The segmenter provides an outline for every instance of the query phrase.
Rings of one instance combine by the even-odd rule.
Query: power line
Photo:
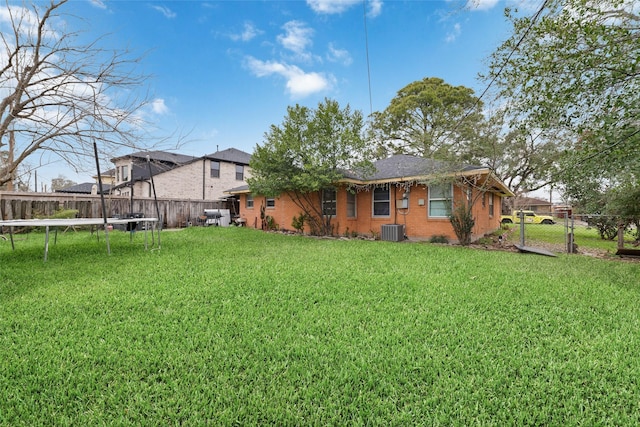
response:
[[[369,55],[368,36],[367,24],[366,13],[366,0],[363,0],[363,14],[364,22],[365,38],[366,60],[367,65],[368,85],[368,89],[370,108],[370,115],[373,115],[372,100],[371,82],[370,65]]]
[[[639,133],[640,133],[640,129],[638,129],[633,132],[604,148],[601,150],[589,155],[577,160],[575,164],[580,165],[585,162],[603,154],[606,152],[611,150]]]
[[[533,16],[529,25],[521,37],[511,51],[501,66],[495,74],[487,86],[478,98],[474,104],[460,121],[456,125],[455,130],[460,124],[464,120],[469,116],[502,72],[509,62],[514,53],[520,46],[542,13],[549,0],[545,0]],[[627,140],[640,133],[640,130],[636,130],[628,135],[613,143],[603,149],[602,150],[577,160],[576,164],[581,164],[611,150]]]
[[[513,55],[520,46],[542,13],[549,0],[544,0],[541,6],[533,16],[529,25],[509,54],[501,66],[481,94],[476,100],[474,104],[460,120],[459,120],[454,129],[454,132],[458,127],[475,109],[481,100],[487,93],[493,84],[506,67]]]

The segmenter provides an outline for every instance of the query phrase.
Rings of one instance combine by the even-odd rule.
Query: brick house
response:
[[[347,173],[331,188],[317,193],[314,198],[325,214],[332,216],[334,235],[383,235],[383,226],[401,225],[407,238],[428,239],[434,236],[445,236],[450,241],[457,240],[448,216],[456,202],[470,196],[476,200],[473,209],[475,224],[472,237],[476,239],[499,228],[502,198],[513,195],[506,185],[497,178],[487,167],[465,166],[454,171],[449,164],[428,159],[406,155],[396,155],[375,162],[375,174],[365,177],[352,173]],[[290,195],[285,194],[271,198],[251,193],[248,186],[241,186],[226,191],[239,198],[240,215],[249,227],[262,228],[261,207],[280,229],[292,229],[293,218],[301,214],[301,210],[293,201]]]
[[[111,159],[115,166],[115,180],[111,191],[117,195],[131,195],[132,190],[135,197],[153,197],[153,190],[151,180],[152,174],[157,198],[175,198],[197,200],[223,200],[227,198],[224,190],[233,186],[246,184],[246,178],[250,176],[249,162],[251,158],[251,154],[232,148],[224,150],[200,157],[191,156],[160,151],[138,152]]]
[[[552,204],[549,200],[545,200],[538,198],[520,196],[520,197],[514,199],[513,201],[514,209],[530,210],[538,214],[551,215],[552,213]]]

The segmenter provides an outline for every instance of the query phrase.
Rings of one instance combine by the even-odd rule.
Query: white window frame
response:
[[[488,201],[489,211],[489,217],[493,217],[494,215],[494,193],[488,193],[489,203]]]
[[[235,176],[236,180],[243,181],[244,179],[244,166],[242,165],[235,165]]]
[[[265,203],[266,208],[275,208],[275,198],[266,198]]]
[[[352,192],[348,190],[346,192],[346,214],[347,218],[357,218],[357,194]]]
[[[245,204],[245,208],[249,209],[253,209],[254,207],[254,199],[252,194],[248,194],[246,195]]]
[[[448,218],[453,209],[453,184],[433,184],[428,186],[428,214],[429,218]],[[448,213],[442,215],[440,214],[436,215],[432,214],[432,205],[437,203],[441,203],[445,201],[445,208],[448,202],[449,206],[448,207]],[[449,186],[448,195],[444,191],[442,195],[439,194],[434,194],[436,195],[441,197],[435,197],[433,193],[436,193],[435,188],[443,188]]]
[[[391,194],[390,187],[387,183],[387,185],[379,187],[374,187],[372,194],[372,218],[386,218],[390,217],[391,213]],[[376,204],[383,205],[386,203],[387,209],[386,208],[387,214],[376,214]],[[376,191],[380,192],[380,190],[387,190],[387,199],[380,199],[376,200]]]
[[[128,165],[124,165],[120,167],[121,182],[125,182],[130,180],[129,167]]]

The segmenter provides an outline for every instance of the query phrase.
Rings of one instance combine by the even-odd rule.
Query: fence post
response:
[[[518,216],[519,214],[520,224],[520,245],[523,246],[525,245],[525,224],[524,217],[525,219],[524,211],[520,210]]]
[[[617,241],[618,249],[623,249],[624,247],[624,227],[625,229],[624,223],[620,223],[618,224]]]

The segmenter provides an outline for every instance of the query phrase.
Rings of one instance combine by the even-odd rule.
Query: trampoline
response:
[[[45,263],[47,260],[49,244],[49,233],[51,227],[97,226],[103,225],[105,234],[105,238],[107,249],[107,254],[111,253],[109,241],[108,225],[125,225],[127,229],[132,231],[136,226],[132,223],[144,223],[145,239],[145,249],[148,249],[148,245],[147,230],[151,227],[152,238],[157,230],[158,246],[158,250],[160,247],[160,231],[162,223],[158,228],[160,213],[158,206],[154,180],[151,167],[149,155],[147,158],[147,163],[149,170],[155,203],[157,217],[148,217],[133,215],[126,218],[112,218],[107,216],[107,211],[105,202],[101,177],[97,145],[94,141],[93,145],[98,179],[98,186],[101,200],[102,218],[80,218],[58,219],[22,219],[0,220],[0,227],[8,227],[10,231],[10,237],[13,251],[15,248],[13,234],[14,227],[45,227],[45,238],[44,259]],[[133,203],[133,191],[131,191],[131,199]]]
[[[95,226],[104,225],[105,227],[106,242],[108,254],[110,254],[110,247],[108,239],[108,229],[107,225],[122,224],[128,225],[128,224],[141,222],[145,223],[144,229],[145,237],[145,249],[148,249],[148,240],[147,231],[151,226],[152,239],[153,234],[156,230],[157,218],[148,218],[127,218],[123,219],[117,218],[84,218],[58,219],[28,219],[6,220],[0,221],[0,227],[8,227],[12,248],[14,251],[15,249],[13,234],[14,227],[45,227],[45,236],[44,261],[47,262],[49,243],[49,238],[50,228],[55,227]]]

